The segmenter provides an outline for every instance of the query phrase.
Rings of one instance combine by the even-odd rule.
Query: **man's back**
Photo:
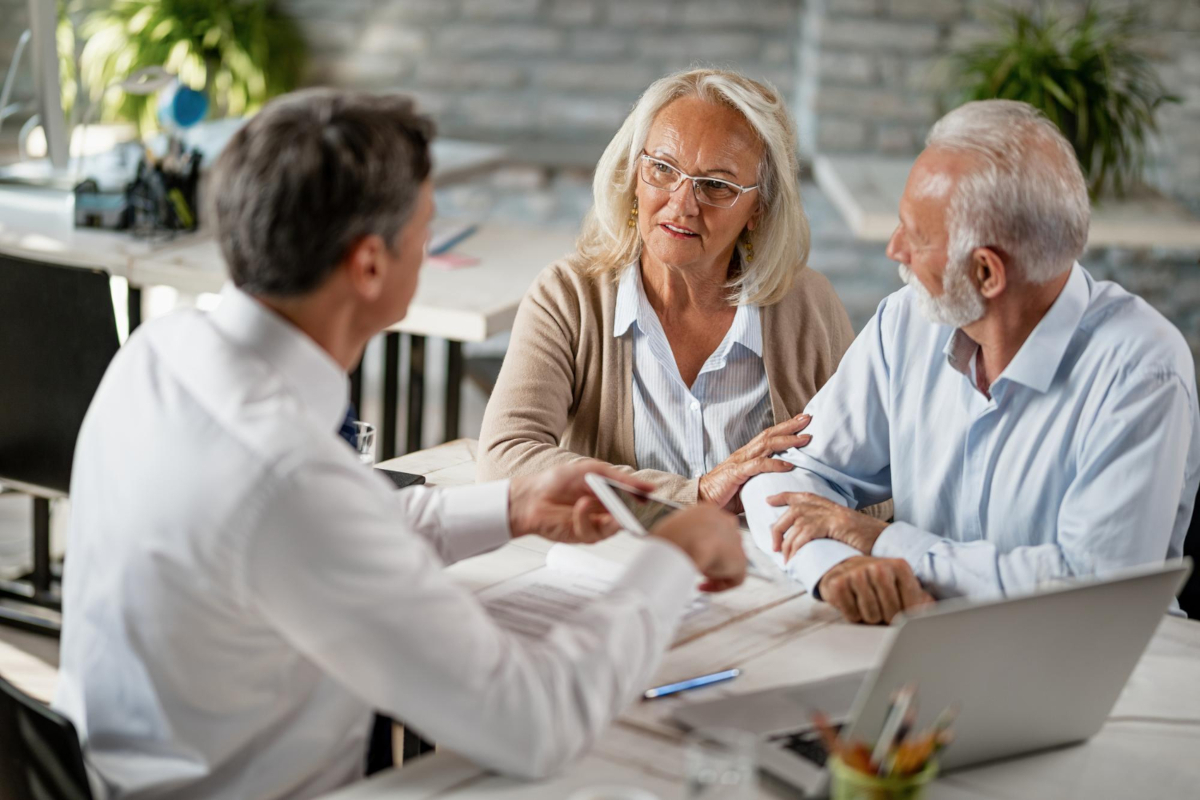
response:
[[[90,765],[118,796],[304,798],[322,794],[361,776],[372,709],[382,709],[487,767],[522,775],[543,775],[582,750],[647,681],[671,637],[695,578],[693,563],[679,548],[653,537],[604,599],[578,610],[546,640],[526,640],[498,626],[469,591],[442,573],[443,566],[499,546],[511,538],[509,482],[398,492],[362,464],[335,432],[347,408],[346,372],[311,338],[256,299],[229,287],[215,312],[181,314],[143,326],[113,361],[85,421],[76,453],[60,685],[56,705],[76,723]],[[534,496],[518,517],[521,524],[543,525],[533,506],[560,519],[565,509]],[[741,558],[740,542],[730,517],[728,543]],[[552,480],[544,491],[578,499]]]
[[[1200,443],[1193,362],[1182,336],[1148,305],[1114,284],[1095,281],[1076,265],[1060,296],[985,395],[974,385],[977,345],[958,330],[925,321],[909,288],[886,298],[829,383],[811,403],[813,443],[785,457],[802,468],[791,474],[762,479],[750,491],[753,498],[779,491],[811,491],[860,507],[894,496],[896,522],[879,536],[871,555],[905,558],[925,585],[940,595],[984,595],[1031,589],[1043,580],[1098,572],[1180,556],[1200,472]],[[829,567],[858,552],[838,542],[819,541],[800,549],[790,569],[812,587]],[[761,543],[768,510],[746,504]]]
[[[223,335],[207,314],[184,312],[143,326],[119,353],[99,389],[80,434],[72,492],[75,505],[64,588],[66,609],[61,686],[56,704],[76,722],[91,762],[124,793],[146,786],[166,790],[178,780],[199,794],[241,796],[311,793],[340,784],[359,771],[370,708],[332,681],[271,628],[245,592],[246,547],[278,477],[297,459],[354,459],[265,364]],[[296,776],[239,770],[239,763],[272,748],[286,748]],[[344,741],[344,752],[328,764],[330,739]],[[324,771],[319,787],[288,783]],[[154,753],[153,758],[129,759],[128,752]],[[320,735],[296,737],[306,726]]]

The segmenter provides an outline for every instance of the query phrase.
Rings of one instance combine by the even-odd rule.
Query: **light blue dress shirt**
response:
[[[1076,263],[1061,294],[984,397],[973,381],[977,345],[959,330],[925,321],[908,287],[886,298],[847,352],[837,372],[810,403],[812,444],[781,456],[800,469],[756,477],[742,490],[749,523],[758,546],[771,553],[771,525],[782,511],[766,505],[766,497],[782,491],[810,491],[854,508],[894,497],[896,521],[877,540],[871,555],[905,559],[933,595],[987,597],[1027,591],[1054,579],[1097,574],[1180,556],[1200,476],[1200,429],[1193,358],[1180,332],[1144,301],[1111,282],[1097,282]],[[802,548],[785,568],[812,590],[830,567],[860,552],[838,542],[819,539]]]
[[[759,307],[741,304],[724,339],[706,361],[691,388],[684,383],[659,318],[645,295],[639,264],[626,268],[619,283],[614,314],[614,337],[632,336],[633,366],[632,370],[635,454],[638,469],[654,469],[699,479],[773,423],[768,381],[762,356],[763,346]]]

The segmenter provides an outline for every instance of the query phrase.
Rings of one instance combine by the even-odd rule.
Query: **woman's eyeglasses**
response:
[[[694,194],[698,202],[720,208],[728,208],[734,205],[742,194],[758,188],[758,184],[751,186],[743,186],[721,179],[688,175],[665,161],[643,154],[640,158],[639,169],[641,180],[651,187],[673,193],[684,180],[691,180]]]

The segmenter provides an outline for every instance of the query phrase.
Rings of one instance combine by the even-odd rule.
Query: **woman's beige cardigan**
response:
[[[553,264],[541,273],[519,307],[507,353],[484,417],[478,459],[479,481],[540,472],[552,466],[587,457],[634,468],[635,474],[659,485],[658,494],[686,504],[697,502],[698,480],[654,470],[637,470],[634,440],[631,337],[613,337],[617,282],[610,276],[591,276],[564,261]],[[817,390],[830,378],[854,336],[846,311],[825,276],[805,266],[798,271],[792,290],[782,301],[762,309],[763,358],[768,379],[773,417],[776,424],[800,413]]]

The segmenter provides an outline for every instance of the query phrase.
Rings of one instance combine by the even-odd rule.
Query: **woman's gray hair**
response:
[[[949,237],[948,257],[951,264],[968,262],[974,249],[984,247],[996,250],[1018,270],[1018,274],[1032,283],[1044,283],[1068,270],[1085,249],[1091,217],[1086,183],[1073,149],[1062,134],[1042,113],[1027,103],[1005,100],[987,100],[967,103],[944,116],[929,132],[925,145],[972,155],[980,166],[959,178],[950,201],[947,225]]]
[[[730,107],[742,115],[764,146],[757,177],[758,193],[761,215],[753,237],[754,261],[747,262],[740,238],[737,247],[742,267],[731,278],[729,287],[736,302],[768,306],[785,296],[798,272],[807,262],[811,237],[797,186],[796,130],[780,94],[772,87],[733,72],[714,69],[692,69],[659,79],[645,91],[599,160],[594,177],[594,203],[585,220],[577,248],[576,262],[593,274],[617,275],[641,257],[642,243],[638,229],[628,225],[635,195],[638,162],[653,120],[661,109],[678,98],[692,96]]]

